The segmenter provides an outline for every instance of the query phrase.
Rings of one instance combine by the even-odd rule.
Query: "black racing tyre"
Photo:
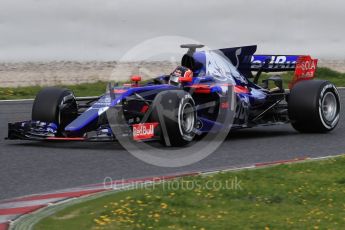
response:
[[[298,132],[306,132],[321,133],[328,132],[334,129],[338,123],[340,111],[340,103],[338,91],[332,83],[322,80],[310,80],[308,81],[302,81],[296,84],[292,89],[289,96],[288,107],[289,116],[292,125]]]
[[[49,122],[54,123],[59,126],[59,131],[63,131],[64,127],[77,117],[78,113],[78,107],[73,92],[67,89],[54,87],[48,87],[43,89],[37,94],[33,104],[32,111],[32,120],[34,121]]]
[[[183,146],[193,141],[195,136],[195,132],[197,118],[195,106],[195,102],[190,94],[182,90],[169,90],[157,94],[152,104],[153,108],[151,120],[159,123],[159,129],[162,143],[168,146],[177,146],[175,147]]]

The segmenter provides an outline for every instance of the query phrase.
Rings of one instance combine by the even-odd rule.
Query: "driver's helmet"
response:
[[[169,83],[170,84],[175,85],[179,85],[182,83],[192,82],[193,76],[193,72],[188,68],[183,66],[179,66],[170,74]]]

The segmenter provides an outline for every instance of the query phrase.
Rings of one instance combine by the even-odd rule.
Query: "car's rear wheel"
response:
[[[157,95],[153,103],[153,111],[151,119],[154,121],[159,122],[160,132],[161,139],[164,144],[169,146],[183,146],[189,143],[194,140],[195,134],[196,122],[197,120],[195,107],[195,103],[191,95],[185,91],[179,90],[172,90],[168,91],[165,91],[158,94]]]
[[[78,107],[73,92],[67,89],[54,87],[49,87],[43,89],[37,94],[33,104],[32,111],[32,120],[50,123],[55,123],[58,127],[58,131],[60,135],[64,128],[64,127],[77,117],[78,113]]]
[[[339,122],[340,102],[338,92],[335,86],[330,82],[322,80],[313,80],[311,81],[302,81],[296,84],[292,89],[289,96],[288,108],[290,120],[293,127],[300,132],[327,132],[333,130]]]

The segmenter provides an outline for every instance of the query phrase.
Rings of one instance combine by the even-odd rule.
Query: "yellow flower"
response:
[[[161,208],[163,209],[165,209],[169,206],[165,203],[161,203]]]

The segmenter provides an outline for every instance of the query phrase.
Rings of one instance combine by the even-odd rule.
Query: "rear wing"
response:
[[[259,79],[258,78],[262,72],[278,72],[295,71],[294,76],[289,86],[290,88],[297,82],[301,80],[308,80],[314,78],[317,66],[318,59],[313,59],[308,55],[255,55],[256,50],[258,46],[249,46],[239,47],[220,49],[220,50],[237,68],[242,74],[248,78],[254,78],[252,71],[256,71],[257,73],[255,78]]]
[[[239,70],[261,71],[264,72],[278,72],[295,71],[297,66],[298,62],[308,62],[303,64],[307,67],[312,64],[317,65],[317,59],[313,59],[308,55],[252,55],[251,57],[246,59],[246,61],[242,62],[238,67]]]
[[[308,55],[253,55],[251,59],[250,67],[250,71],[258,71],[258,73],[265,72],[275,72],[294,71],[294,75],[293,78],[289,84],[290,89],[298,82],[302,80],[309,80],[314,79],[317,66],[318,59],[313,59]]]
[[[257,48],[257,45],[248,46],[229,48],[219,49],[232,63],[236,67],[243,73],[250,71],[275,72],[295,71],[297,62],[300,58],[307,57],[311,60],[308,62],[316,60],[313,64],[317,65],[317,60],[312,58],[308,55],[255,55],[255,53]],[[309,61],[304,58],[303,61]]]
[[[251,58],[250,66],[248,66],[249,62],[246,66],[241,66],[243,67],[250,68],[252,72],[253,71],[258,71],[263,68],[264,73],[265,72],[278,72],[289,71],[293,71],[295,70],[297,61],[300,56],[301,55],[253,55]]]

